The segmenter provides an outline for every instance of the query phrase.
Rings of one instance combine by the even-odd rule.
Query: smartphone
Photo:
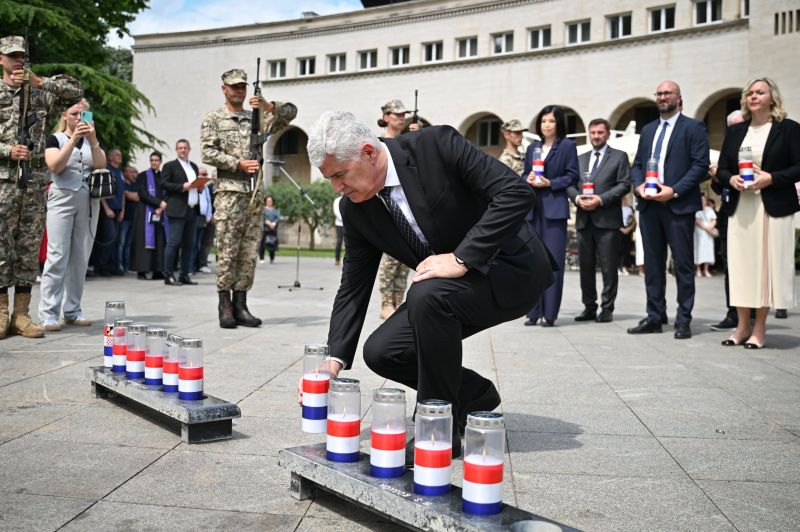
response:
[[[93,113],[90,111],[82,111],[80,117],[80,121],[87,124],[91,124],[93,121]]]

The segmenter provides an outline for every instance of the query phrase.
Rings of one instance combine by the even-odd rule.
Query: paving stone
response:
[[[349,530],[378,530],[390,532],[399,531],[407,529],[380,517],[373,513],[346,502],[335,496],[321,492],[314,500],[303,519],[299,530],[341,530],[345,532]]]
[[[556,433],[562,432],[573,433],[649,436],[649,432],[626,405],[610,406],[572,405],[568,404],[527,404],[520,408],[512,406],[503,410],[507,430],[518,432],[533,432]]]
[[[0,529],[6,532],[17,531],[44,530],[56,530],[95,502],[88,499],[72,498],[37,495],[22,493],[14,493],[3,491],[0,495]]]
[[[79,405],[44,405],[32,403],[10,402],[0,402],[0,444],[28,433],[77,411],[84,407]]]
[[[177,530],[229,531],[234,530],[262,530],[291,532],[296,529],[300,518],[294,516],[274,515],[270,514],[198,509],[194,508],[101,501],[80,515],[61,530],[77,532],[88,530],[100,530],[164,532],[173,532]]]
[[[800,483],[784,484],[769,482],[744,482],[699,480],[698,484],[734,525],[739,531],[772,530],[796,530],[800,521]]]

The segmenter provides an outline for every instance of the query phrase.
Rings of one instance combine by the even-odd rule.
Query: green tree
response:
[[[285,180],[279,180],[267,189],[266,193],[272,196],[276,206],[287,219],[288,224],[301,221],[309,227],[310,231],[309,249],[315,249],[315,231],[324,224],[331,225],[334,221],[334,216],[331,204],[337,195],[327,180],[316,181],[302,188],[316,205],[309,203],[292,184]]]
[[[122,59],[115,49],[106,46],[107,35],[112,31],[121,36],[129,34],[128,27],[138,13],[147,7],[149,0],[100,0],[92,2],[84,0],[0,0],[0,35],[23,35],[27,26],[32,69],[37,75],[47,76],[64,73],[76,78],[83,84],[86,98],[91,104],[99,137],[107,147],[118,146],[127,158],[132,149],[149,149],[162,142],[139,126],[143,110],[153,110],[149,100],[131,83],[124,70],[124,64],[114,64]]]

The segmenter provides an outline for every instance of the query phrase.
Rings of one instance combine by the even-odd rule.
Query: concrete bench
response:
[[[177,399],[177,394],[166,394],[156,388],[145,385],[141,380],[129,380],[122,374],[114,374],[106,367],[89,367],[88,374],[90,379],[92,396],[98,398],[107,397],[112,394],[127,398],[137,404],[148,408],[180,423],[182,440],[187,443],[198,443],[229,439],[232,437],[232,419],[241,417],[241,411],[237,405],[206,394],[202,400],[190,401]]]
[[[369,455],[362,453],[358,463],[338,463],[328,461],[325,457],[325,443],[279,450],[278,464],[291,472],[290,493],[295,499],[305,500],[313,497],[316,489],[322,489],[412,530],[459,531],[493,531],[510,530],[516,532],[542,532],[573,531],[577,530],[504,503],[502,512],[493,516],[475,516],[464,514],[461,510],[461,489],[453,485],[450,494],[434,497],[419,496],[413,493],[413,472],[408,470],[403,477],[391,479],[380,479],[369,476]]]

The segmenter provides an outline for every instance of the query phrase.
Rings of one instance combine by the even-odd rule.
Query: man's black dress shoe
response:
[[[661,323],[654,323],[650,322],[645,319],[643,323],[641,322],[635,327],[627,329],[627,334],[638,334],[659,333],[663,332]]]
[[[689,323],[680,323],[675,325],[675,329],[674,336],[675,339],[688,339],[692,337],[691,329]]]
[[[788,314],[787,309],[776,309],[775,314],[775,318],[780,319],[786,319],[788,318]]]
[[[524,324],[526,326],[533,326],[537,325],[540,318],[532,319],[530,318],[526,320]]]
[[[596,321],[599,323],[605,323],[612,322],[613,320],[613,313],[610,311],[604,310],[597,316]]]
[[[165,276],[164,280],[164,284],[166,285],[175,286],[180,286],[181,284],[180,282],[176,280],[173,276]]]
[[[182,276],[179,278],[179,282],[184,285],[197,285],[198,283],[192,280],[190,277],[186,276]]]
[[[726,316],[722,321],[716,324],[710,326],[710,330],[718,331],[727,330],[736,328],[738,324],[738,320],[733,320],[730,316]]]
[[[663,325],[667,325],[668,323],[668,319],[666,315],[665,315],[661,317],[660,323]],[[644,317],[646,318],[642,318],[639,322],[639,326],[647,322],[648,321],[648,317]]]
[[[465,401],[460,417],[457,422],[459,433],[463,435],[466,425],[467,415],[473,412],[482,411],[491,411],[497,408],[501,403],[501,399],[499,393],[493,383],[487,380],[487,385],[482,392]]]
[[[160,272],[154,272],[152,275],[151,280],[162,280],[164,279],[164,275]]]
[[[579,315],[575,316],[574,321],[579,322],[596,320],[597,316],[596,310],[584,309]]]

